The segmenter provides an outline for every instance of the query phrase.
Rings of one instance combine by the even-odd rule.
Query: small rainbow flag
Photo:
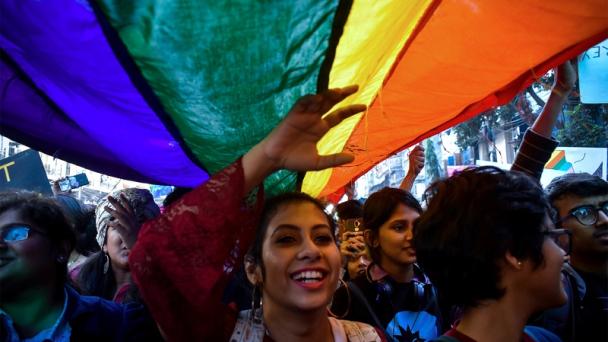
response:
[[[545,169],[550,169],[562,171],[567,171],[572,168],[572,164],[566,160],[566,155],[564,150],[555,150],[552,154],[550,159],[545,166]]]

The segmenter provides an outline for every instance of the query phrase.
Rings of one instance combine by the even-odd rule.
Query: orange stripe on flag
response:
[[[356,152],[356,159],[352,164],[334,169],[328,183],[320,194],[322,196],[334,193],[381,161],[400,150],[474,116],[494,106],[504,104],[551,68],[562,63],[608,37],[608,0],[571,1],[567,0],[546,1],[542,0],[526,1],[495,0],[491,1],[442,1],[431,18],[404,52],[392,75],[381,90],[381,94],[368,110],[366,119],[358,125],[343,149]]]

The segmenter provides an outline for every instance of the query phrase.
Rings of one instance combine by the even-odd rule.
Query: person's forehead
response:
[[[415,209],[408,206],[402,203],[400,203],[395,209],[391,215],[390,219],[393,219],[405,216],[409,218],[410,217],[418,218],[420,215]]]
[[[9,225],[17,223],[21,224],[25,224],[39,231],[47,231],[46,227],[41,227],[36,224],[31,220],[30,220],[23,214],[21,210],[17,209],[10,209],[0,214],[0,228]]]
[[[323,211],[312,203],[306,202],[299,202],[297,203],[291,203],[280,206],[276,214],[271,219],[269,223],[269,227],[275,227],[282,224],[290,224],[296,226],[313,224],[315,222],[319,224],[328,224],[327,217]]]
[[[10,209],[0,214],[0,228],[15,223],[29,223],[27,222],[23,222],[26,221],[22,216],[20,211],[16,209]]]
[[[572,195],[567,195],[562,197],[555,201],[554,206],[561,212],[566,212],[572,209],[580,206],[587,205],[597,206],[604,202],[608,201],[608,194],[604,195],[594,196],[586,196],[584,197]]]

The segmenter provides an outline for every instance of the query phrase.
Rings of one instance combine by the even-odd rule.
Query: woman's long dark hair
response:
[[[116,285],[116,279],[112,267],[111,261],[107,261],[110,263],[108,271],[104,273],[104,266],[107,259],[106,254],[102,251],[91,254],[82,265],[79,272],[77,282],[79,288],[82,294],[101,297],[109,300],[113,300],[117,290]],[[129,289],[123,301],[123,302],[138,301],[140,300],[139,292],[134,283],[130,283]]]
[[[79,272],[77,282],[82,294],[87,295],[98,296],[107,299],[112,300],[116,291],[116,280],[113,272],[110,268],[107,273],[103,273],[104,266],[107,259],[106,255],[103,251],[99,251],[90,255],[82,265]]]

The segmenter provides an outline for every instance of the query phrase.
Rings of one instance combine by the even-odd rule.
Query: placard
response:
[[[37,151],[31,150],[26,150],[4,159],[0,160],[0,191],[21,190],[26,190],[38,192],[47,195],[53,195],[43,164]]]

